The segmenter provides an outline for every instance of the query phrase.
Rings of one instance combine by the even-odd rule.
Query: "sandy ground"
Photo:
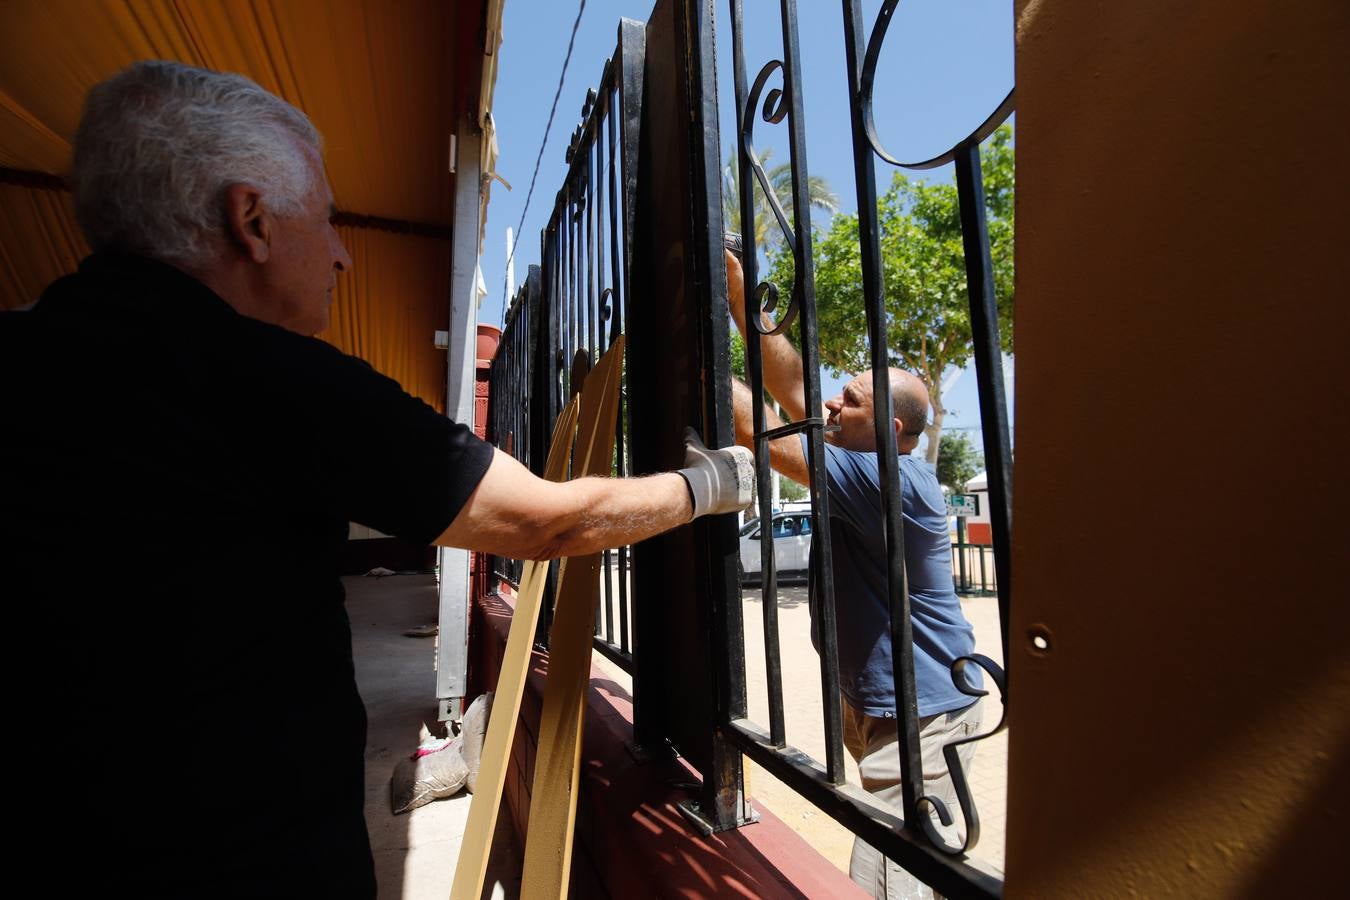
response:
[[[811,644],[806,588],[802,586],[779,587],[778,617],[783,678],[784,712],[787,742],[822,762],[826,756],[819,658]],[[753,762],[746,761],[748,792],[754,804],[769,810],[800,834],[839,869],[847,872],[853,839],[850,832]],[[1006,732],[979,743],[970,780],[981,823],[981,839],[971,854],[983,867],[1002,875],[1006,811]],[[768,731],[768,713],[761,592],[757,587],[743,591],[747,694],[750,718]],[[961,605],[976,631],[977,650],[1002,664],[997,602],[995,597],[964,598]],[[985,701],[985,728],[993,729],[1002,710],[995,689]],[[631,690],[631,678],[598,653],[592,656],[597,665]],[[846,772],[849,782],[859,783],[857,766],[847,757]]]
[[[788,743],[823,761],[825,746],[819,658],[810,642],[806,587],[779,588],[778,610],[786,734]],[[749,763],[749,795],[801,834],[832,862],[847,872],[853,839],[851,833],[754,763]],[[970,778],[981,821],[981,839],[971,856],[1002,873],[1006,795],[1006,732],[979,744]],[[767,729],[768,705],[764,668],[763,615],[761,593],[757,588],[743,593],[748,701],[750,717]],[[977,649],[1001,664],[997,600],[992,597],[964,599],[962,606],[976,631]],[[994,690],[985,701],[986,728],[994,727],[1001,708]],[[847,779],[859,784],[858,770],[851,757],[846,759]]]

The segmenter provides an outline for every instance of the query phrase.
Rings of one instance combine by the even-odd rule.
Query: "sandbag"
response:
[[[423,738],[416,752],[399,762],[391,776],[390,787],[391,808],[394,815],[403,814],[433,801],[455,795],[462,789],[468,777],[469,768],[465,763],[460,752],[461,738],[433,738],[424,726],[422,732]]]
[[[470,792],[474,791],[480,764],[481,755],[492,704],[493,694],[489,691],[475,699],[466,712],[460,727],[460,737],[462,741],[460,752],[469,772],[467,778],[467,787]]]

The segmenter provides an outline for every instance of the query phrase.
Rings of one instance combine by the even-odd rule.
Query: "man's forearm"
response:
[[[570,493],[575,513],[541,548],[536,558],[545,559],[585,555],[609,548],[635,543],[689,522],[694,514],[688,486],[683,477],[675,473],[664,473],[643,478],[627,479],[583,478],[557,485]]]
[[[762,368],[765,389],[779,404],[793,421],[799,421],[806,417],[805,396],[802,358],[784,334],[762,336],[761,340]],[[745,337],[748,342],[754,335]]]
[[[789,435],[769,442],[770,466],[798,483],[807,484],[809,477],[799,438],[795,435]],[[750,388],[738,380],[732,378],[732,395],[733,419],[737,443],[755,452],[754,437],[753,410],[756,401]],[[764,412],[765,430],[772,430],[785,424],[770,408],[761,404]]]
[[[746,315],[757,315],[766,329],[772,327],[772,321],[760,309],[747,309],[743,270],[739,263],[728,254],[728,269],[729,307],[738,329],[748,345],[751,340],[760,340],[764,387],[794,421],[806,417],[802,358],[784,334],[760,336],[747,327]]]

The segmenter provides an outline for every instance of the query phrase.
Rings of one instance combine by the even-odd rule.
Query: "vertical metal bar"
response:
[[[859,0],[842,0],[860,237],[861,262],[873,373],[875,424],[886,533],[893,671],[895,682],[900,757],[903,771],[902,802],[906,830],[918,831],[918,805],[922,784],[922,767],[914,677],[912,631],[904,559],[900,477],[890,391],[888,348],[880,245],[880,231],[873,152],[867,139],[860,96],[860,78],[864,52],[862,14]]]
[[[764,395],[761,338],[750,322],[761,314],[757,304],[752,307],[758,281],[758,248],[755,241],[754,180],[745,147],[738,140],[739,198],[742,233],[745,313],[747,323],[746,352],[747,375],[752,396],[752,421],[756,437],[754,441],[760,528],[760,553],[761,609],[765,647],[767,700],[769,708],[771,739],[775,746],[784,746],[786,742],[777,602],[777,574],[772,535],[771,480],[774,476],[771,466],[768,440],[760,436],[768,429],[762,399]],[[742,0],[731,0],[731,15],[737,135],[745,132],[744,115],[755,115],[755,110],[746,110],[747,87]]]
[[[700,402],[705,435],[722,447],[734,442],[729,373],[729,345],[723,231],[715,58],[715,16],[708,0],[685,0],[676,18],[676,36],[683,48],[687,108],[692,114],[689,167],[692,221],[688,248],[692,255],[692,276],[699,302],[697,308],[702,377]],[[746,706],[741,592],[734,562],[738,540],[735,519],[725,515],[705,518],[694,525],[700,551],[696,566],[704,578],[709,625],[704,652],[711,655],[714,678],[712,752],[712,767],[705,775],[703,803],[715,828],[724,829],[743,824],[752,817],[744,794],[743,758],[724,730],[731,720],[744,717]]]
[[[571,381],[572,362],[581,346],[580,295],[581,273],[580,252],[581,244],[580,213],[580,196],[574,192],[576,186],[568,181],[570,204],[567,213],[567,223],[569,239],[569,271],[567,303],[569,320],[569,343],[562,364],[565,376],[568,380],[566,395],[570,399],[580,387]]]
[[[595,275],[596,256],[595,235],[595,205],[596,199],[594,173],[596,158],[594,144],[588,144],[585,151],[584,167],[585,225],[586,287],[585,299],[586,315],[586,344],[588,351],[588,361],[592,366],[598,359],[598,352],[601,346],[597,337],[599,330],[598,294]],[[594,109],[591,92],[588,96],[587,109]]]
[[[630,321],[634,228],[636,213],[636,191],[645,73],[646,30],[644,24],[630,19],[621,19],[618,28],[619,73],[617,79],[618,110],[620,118],[616,159],[622,162],[618,172],[620,189],[615,196],[622,206],[619,222],[622,228],[622,265],[616,288],[619,295],[616,308],[622,311],[624,333],[628,332]],[[635,620],[637,615],[632,590],[635,563],[633,551],[625,546],[621,551],[621,589],[620,622],[621,646],[625,651],[636,652]],[[626,436],[625,474],[632,474],[632,441]],[[632,411],[628,399],[621,396],[621,404],[629,427],[628,436],[632,434]],[[627,366],[622,380],[625,390],[631,383]],[[631,342],[627,352],[633,352]]]
[[[957,516],[957,548],[959,575],[959,583],[963,590],[967,589],[968,583],[967,563],[965,551],[966,537],[966,528],[965,517]]]
[[[611,116],[608,85],[613,65],[612,58],[606,65],[595,107],[596,120],[592,136],[595,149],[595,175],[593,189],[598,209],[596,216],[596,246],[597,258],[596,271],[598,340],[596,345],[597,357],[608,349],[603,339],[605,283],[607,272],[605,264],[606,186],[604,175],[606,156],[603,125]],[[610,644],[614,643],[614,586],[613,581],[614,553],[609,549],[605,549],[601,566],[604,601],[602,605],[605,641]],[[615,434],[618,447],[622,408],[616,408],[616,414],[620,419],[616,424]],[[601,617],[597,615],[597,632]]]
[[[619,240],[619,219],[618,170],[620,166],[619,149],[616,133],[616,120],[622,113],[622,95],[620,91],[623,68],[622,26],[620,26],[620,48],[615,58],[614,81],[606,86],[605,94],[610,111],[606,119],[609,166],[607,176],[607,210],[609,218],[611,309],[610,345],[622,331],[625,314],[621,280]],[[629,650],[628,622],[628,546],[617,548],[619,637],[620,646],[625,651]],[[619,410],[620,420],[616,429],[616,460],[619,477],[627,477],[629,473],[625,435],[628,411],[626,372],[622,377]]]
[[[788,107],[788,129],[794,202],[796,282],[793,293],[799,298],[806,409],[808,415],[819,416],[823,406],[820,381],[819,340],[816,320],[812,234],[809,222],[810,205],[803,102],[800,89],[802,82],[796,9],[796,0],[782,0],[781,11],[784,51],[784,92]],[[838,667],[832,549],[828,488],[823,446],[824,424],[810,426],[806,433],[810,447],[811,497],[816,551],[811,566],[816,578],[821,639],[820,667],[823,689],[823,712],[826,741],[826,769],[836,784],[845,781]]]
[[[440,572],[436,692],[441,720],[458,719],[466,689],[468,655],[469,553],[456,547],[438,549]],[[449,334],[450,338],[446,410],[455,420],[472,426],[474,405],[474,339],[477,317],[476,286],[477,250],[475,241],[456,242],[452,256]],[[462,233],[477,228],[481,198],[480,132],[473,116],[465,116],[457,122],[457,175],[454,200],[455,231]]]
[[[571,299],[575,326],[573,351],[566,362],[570,370],[572,361],[577,353],[586,350],[586,315],[584,293],[585,236],[584,223],[586,195],[579,187],[574,185],[576,192],[574,196],[575,207],[573,212],[574,242],[574,270],[573,291]],[[582,387],[578,384],[572,384],[569,389],[570,394],[575,395]]]
[[[957,148],[955,157],[957,186],[970,308],[988,486],[989,512],[993,535],[993,548],[1005,672],[1010,662],[1007,626],[1010,606],[1011,454],[997,310],[978,142],[971,140]]]

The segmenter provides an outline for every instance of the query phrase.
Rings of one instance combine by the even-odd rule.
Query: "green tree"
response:
[[[963,368],[971,359],[973,344],[956,186],[915,181],[898,172],[878,202],[890,363],[916,373],[928,387],[934,412],[926,432],[928,439],[927,460],[937,463],[946,410],[941,393],[941,379],[949,367]],[[870,370],[857,215],[836,215],[828,231],[814,240],[815,288],[822,364],[835,375]],[[1011,126],[1003,125],[981,147],[982,167],[1002,350],[1012,353],[1014,152]],[[793,283],[793,255],[783,247],[772,258],[767,277],[785,294]]]
[[[784,245],[782,232],[758,179],[752,176],[752,191],[755,214],[755,246],[772,253]],[[742,226],[740,211],[740,185],[739,168],[734,152],[723,170],[723,189],[724,223],[727,230],[742,234],[746,247],[750,245],[749,237]],[[786,163],[771,166],[772,150],[767,148],[761,155],[761,162],[774,194],[790,222],[795,222],[795,207],[790,164]],[[809,176],[807,186],[810,205],[833,215],[838,209],[838,199],[824,179],[818,176]]]
[[[976,448],[968,435],[962,432],[958,432],[945,437],[936,463],[937,477],[940,484],[950,489],[952,493],[963,493],[968,482],[984,468],[983,456]]]
[[[775,473],[775,477],[779,478],[779,484],[780,498],[785,502],[793,502],[807,499],[808,495],[808,491],[806,487],[795,482],[788,478],[782,476]]]

